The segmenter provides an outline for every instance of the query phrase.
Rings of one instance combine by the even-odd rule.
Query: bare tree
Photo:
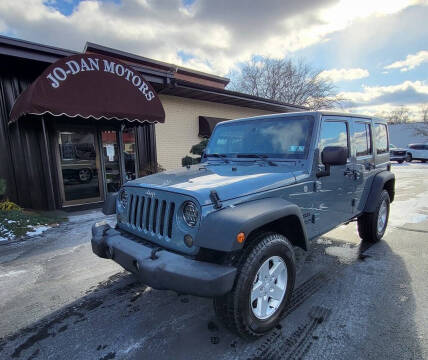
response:
[[[312,109],[331,108],[339,106],[345,99],[337,95],[336,87],[330,80],[320,76],[321,71],[314,69],[302,60],[296,61],[289,59],[277,59],[265,58],[259,61],[254,58],[244,65],[240,73],[233,76],[229,89],[292,104],[306,106]]]
[[[384,118],[391,124],[401,124],[409,122],[410,114],[409,110],[408,108],[404,106],[400,106],[400,107],[393,110],[385,115]]]
[[[425,123],[428,123],[428,104],[425,104],[421,106],[422,121]]]

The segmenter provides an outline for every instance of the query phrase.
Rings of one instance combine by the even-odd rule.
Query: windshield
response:
[[[207,156],[215,154],[220,155],[244,157],[246,156],[251,157],[256,154],[274,158],[279,158],[302,159],[306,157],[309,149],[314,120],[312,116],[281,116],[273,118],[224,123],[215,128],[205,152]]]

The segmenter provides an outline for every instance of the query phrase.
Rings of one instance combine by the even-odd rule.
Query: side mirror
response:
[[[116,201],[118,193],[116,192],[114,193],[108,193],[103,205],[102,210],[102,212],[106,215],[111,215],[116,213]]]
[[[325,170],[317,171],[317,177],[330,176],[330,166],[346,165],[348,156],[348,150],[346,147],[338,146],[328,146],[323,149],[321,156],[321,161],[325,166]]]

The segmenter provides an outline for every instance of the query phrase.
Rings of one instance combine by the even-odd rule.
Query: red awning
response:
[[[80,54],[61,59],[48,67],[18,98],[11,112],[9,122],[13,122],[23,115],[28,114],[42,115],[47,113],[57,116],[64,115],[72,117],[116,119],[121,120],[156,123],[165,121],[165,112],[157,94],[150,84],[136,71],[116,59],[96,54]]]

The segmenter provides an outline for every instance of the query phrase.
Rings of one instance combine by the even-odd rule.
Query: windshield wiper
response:
[[[213,157],[222,159],[225,163],[229,163],[229,160],[226,159],[226,155],[224,154],[214,153],[210,153],[212,154],[205,154],[205,157]]]
[[[267,158],[268,156],[264,154],[256,154],[252,153],[250,154],[237,154],[237,157],[240,158],[257,158],[262,160],[272,166],[278,166],[277,164]]]

